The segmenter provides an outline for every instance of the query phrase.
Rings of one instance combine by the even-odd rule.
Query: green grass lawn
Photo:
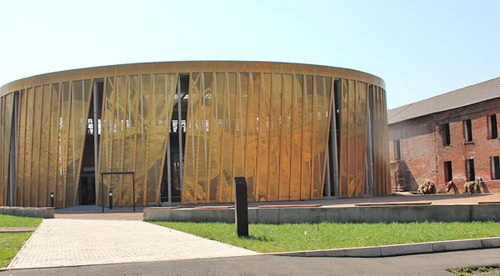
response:
[[[0,268],[5,267],[9,264],[10,260],[15,256],[22,246],[27,239],[31,236],[32,232],[22,232],[20,233],[0,233]]]
[[[20,233],[0,233],[0,267],[6,267],[10,261],[17,253],[20,249],[26,240],[31,236],[32,232],[24,232]],[[0,215],[0,227],[35,227],[39,225],[42,220],[41,218],[18,217],[14,216],[6,215]]]
[[[42,220],[41,218],[21,217],[14,216],[8,215],[0,215],[0,227],[34,227],[38,226],[41,222]]]
[[[182,222],[152,222],[159,225],[190,233],[210,239],[220,241],[260,252],[277,252],[356,247],[411,243],[434,241],[477,238],[500,237],[500,222],[453,222],[449,223],[437,222],[407,223],[331,223],[309,224],[249,224],[250,238],[238,238],[235,232],[235,225],[230,223],[204,223]]]

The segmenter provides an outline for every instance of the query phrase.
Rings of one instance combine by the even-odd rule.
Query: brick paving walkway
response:
[[[143,221],[143,214],[142,210],[139,212],[135,212],[111,213],[107,212],[103,213],[98,212],[92,213],[93,212],[83,213],[58,213],[56,212],[54,217],[57,219],[91,219],[114,220],[136,220]]]
[[[103,214],[100,206],[88,205],[90,206],[77,206],[61,209],[56,209],[54,218],[73,219],[94,219],[117,220],[143,220],[143,207],[137,207],[135,213],[131,207],[116,207],[111,210],[105,207],[105,211]]]
[[[46,219],[40,225],[13,260],[7,268],[13,269],[41,267],[52,267],[103,264],[120,263],[209,258],[252,255],[258,254],[252,251],[226,244],[202,238],[178,231],[140,221],[128,220],[54,219]]]

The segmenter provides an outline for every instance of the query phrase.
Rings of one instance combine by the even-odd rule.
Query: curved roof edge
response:
[[[129,75],[149,73],[162,73],[177,72],[186,73],[208,71],[241,72],[263,72],[286,73],[297,73],[315,75],[326,74],[341,78],[351,78],[377,85],[385,89],[385,82],[380,77],[364,72],[352,69],[337,67],[300,63],[275,62],[261,61],[168,61],[166,62],[154,62],[122,64],[92,67],[67,70],[42,74],[24,78],[10,82],[0,87],[0,93],[2,96],[27,87],[31,87],[54,82],[66,81],[74,79],[83,79],[100,78],[112,75]]]

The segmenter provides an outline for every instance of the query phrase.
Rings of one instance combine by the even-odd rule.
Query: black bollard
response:
[[[235,199],[236,197],[235,204],[235,220],[237,231],[239,237],[249,237],[248,224],[248,212],[247,189],[247,185],[245,177],[235,177],[235,194],[236,192]]]
[[[109,209],[111,210],[113,206],[113,193],[111,190],[109,193]]]
[[[55,199],[53,191],[51,194],[50,192],[50,205],[51,207],[55,207]]]

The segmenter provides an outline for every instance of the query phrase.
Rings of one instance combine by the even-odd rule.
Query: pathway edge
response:
[[[286,252],[264,253],[268,255],[306,257],[382,257],[408,255],[416,254],[431,253],[477,249],[500,248],[500,237],[493,237],[491,238],[467,239],[429,242],[405,244],[388,245],[350,248],[315,250],[297,251]]]

